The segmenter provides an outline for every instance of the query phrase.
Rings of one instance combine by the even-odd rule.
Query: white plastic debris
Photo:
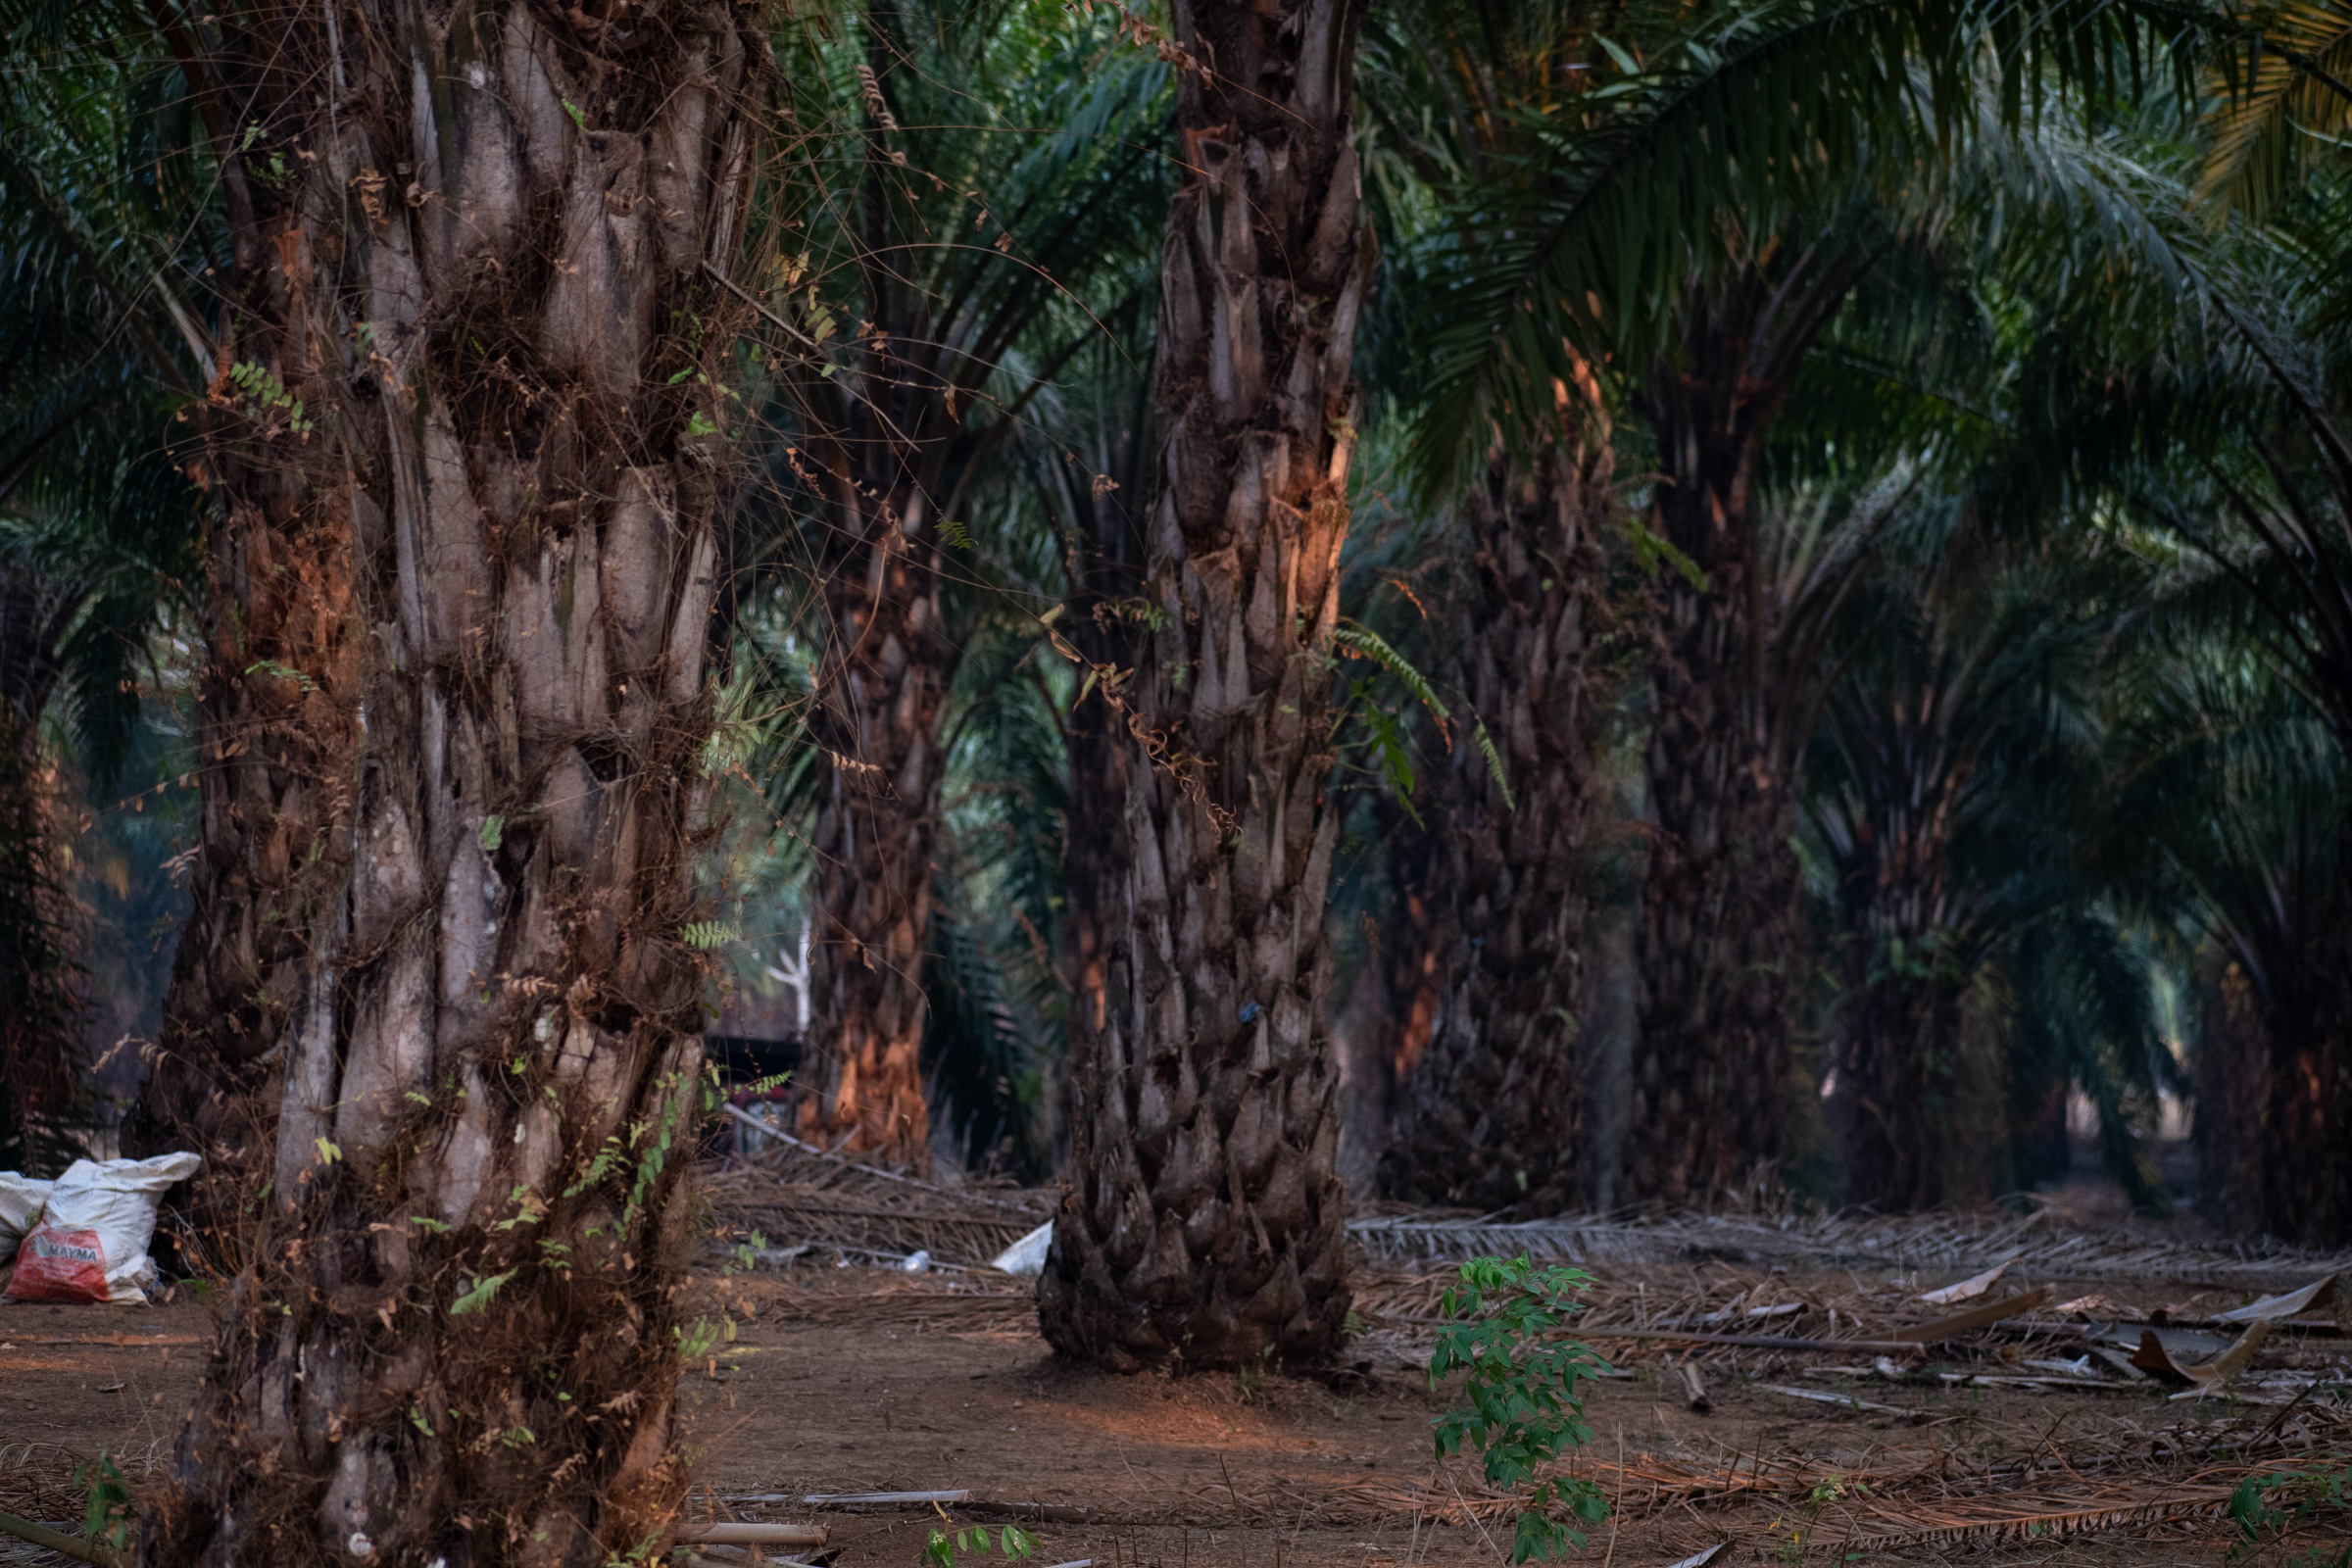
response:
[[[54,1185],[51,1181],[26,1177],[17,1172],[0,1172],[0,1264],[14,1257],[23,1237],[38,1222]]]
[[[1014,1275],[1037,1275],[1042,1273],[1049,1253],[1053,1232],[1053,1222],[1049,1220],[1016,1242],[992,1261],[991,1267]]]
[[[930,1265],[931,1259],[927,1250],[917,1250],[906,1257],[902,1265],[905,1271],[910,1273],[920,1273],[926,1271]]]
[[[200,1155],[177,1152],[142,1160],[75,1161],[53,1185],[40,1221],[25,1234],[7,1295],[18,1299],[143,1304],[158,1273],[147,1250],[163,1193],[200,1168]]]

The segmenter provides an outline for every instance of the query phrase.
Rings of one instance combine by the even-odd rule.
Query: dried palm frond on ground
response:
[[[1349,1238],[1368,1260],[1386,1264],[1432,1263],[1528,1251],[1538,1259],[1598,1268],[1706,1261],[1820,1269],[1845,1267],[1902,1271],[1974,1269],[2012,1260],[2012,1274],[2074,1280],[2156,1281],[2244,1289],[2291,1288],[2317,1275],[2352,1266],[2352,1257],[2317,1253],[2273,1243],[2223,1248],[2190,1245],[2161,1232],[2115,1228],[2062,1234],[2044,1209],[2022,1218],[1993,1214],[1780,1216],[1689,1214],[1657,1219],[1615,1220],[1593,1215],[1503,1225],[1465,1215],[1392,1213],[1359,1216],[1348,1224]]]
[[[87,1493],[74,1479],[75,1471],[95,1457],[91,1454],[50,1443],[0,1443],[0,1511],[39,1522],[63,1521],[76,1528],[86,1513]],[[141,1497],[162,1477],[170,1462],[169,1444],[153,1442],[111,1455],[136,1497]]]
[[[1378,1279],[1430,1279],[1417,1306],[1402,1297],[1375,1303],[1384,1315],[1429,1315],[1452,1264],[1477,1255],[1531,1255],[1646,1281],[1663,1268],[1748,1268],[1748,1290],[1777,1270],[1954,1275],[2007,1262],[2011,1278],[2196,1287],[2238,1293],[2292,1289],[2334,1270],[2352,1271],[2352,1256],[2320,1254],[2273,1243],[2202,1247],[2151,1226],[2068,1230],[2047,1208],[2022,1217],[1994,1211],[1901,1216],[1708,1214],[1628,1219],[1587,1215],[1502,1225],[1465,1211],[1416,1210],[1383,1203],[1359,1205],[1347,1230],[1360,1265]],[[893,1257],[923,1250],[939,1260],[980,1266],[1054,1213],[1059,1190],[926,1182],[773,1133],[766,1151],[710,1168],[704,1183],[722,1241],[739,1244],[756,1231],[777,1247],[846,1248]],[[1917,1303],[1909,1286],[1884,1280],[1872,1291],[1886,1305]],[[1645,1324],[1688,1328],[1660,1304]],[[1755,1318],[1776,1303],[1759,1296],[1741,1308]],[[1721,1309],[1723,1300],[1704,1292],[1706,1312]],[[2207,1312],[2239,1303],[2216,1298]]]
[[[2117,1487],[2093,1495],[2014,1494],[1972,1500],[1964,1506],[1928,1506],[1889,1499],[1867,1501],[1857,1507],[1838,1506],[1824,1516],[1835,1524],[1815,1527],[1825,1535],[1842,1525],[1838,1544],[1843,1550],[1880,1551],[1902,1546],[1945,1546],[1968,1543],[2038,1540],[2125,1528],[2221,1518],[2227,1514],[2231,1492],[2228,1487],[2187,1489],[2150,1497],[2143,1489]]]
[[[909,1278],[874,1289],[865,1271],[858,1271],[850,1289],[830,1290],[820,1283],[776,1309],[777,1315],[810,1323],[837,1322],[952,1333],[1035,1332],[1037,1324],[1032,1282],[999,1274],[982,1274],[970,1283]]]
[[[926,1250],[936,1261],[981,1266],[1049,1217],[1058,1194],[1042,1188],[956,1188],[920,1180],[776,1133],[771,1148],[749,1157],[731,1159],[706,1175],[703,1183],[720,1242],[737,1246],[757,1234],[774,1247],[845,1248],[893,1257]]]

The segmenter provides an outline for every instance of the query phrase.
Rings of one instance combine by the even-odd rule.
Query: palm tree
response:
[[[1832,646],[1838,668],[1813,748],[1804,807],[1833,879],[1842,956],[1835,1075],[1846,1199],[1889,1209],[1923,1209],[1949,1200],[1964,1005],[1995,957],[2008,956],[2015,1034],[2036,1033],[2044,965],[2021,972],[2010,940],[2031,925],[2041,951],[2080,949],[2060,928],[2085,907],[2086,880],[2070,838],[2088,824],[2083,779],[2096,776],[2096,721],[2084,710],[2104,617],[2093,575],[2011,562],[1964,532],[1955,540],[1933,498],[1919,498],[1906,548],[1884,555]]]
[[[1884,237],[1832,230],[1814,243],[1777,242],[1721,288],[1689,303],[1682,350],[1652,371],[1646,405],[1661,470],[1652,527],[1662,559],[1654,572],[1652,715],[1645,763],[1651,838],[1637,950],[1640,983],[1633,1116],[1642,1131],[1624,1150],[1622,1196],[1678,1204],[1750,1191],[1778,1157],[1796,947],[1795,772],[1818,698],[1812,684],[1822,634],[1851,580],[1851,556],[1835,550],[1769,563],[1757,525],[1759,464],[1772,420],[1793,385],[1803,356],[1886,245]]]
[[[1107,46],[1107,25],[1068,30],[1052,11],[1020,6],[972,17],[962,8],[876,3],[865,8],[855,38],[813,54],[811,69],[841,79],[839,101],[856,122],[835,136],[811,134],[801,164],[809,198],[785,270],[806,292],[793,309],[804,341],[858,327],[842,358],[801,359],[784,383],[790,465],[813,515],[806,555],[822,591],[811,736],[825,760],[814,818],[816,1073],[802,1112],[807,1135],[923,1167],[930,1150],[922,1062],[925,971],[948,750],[942,743],[943,710],[969,639],[1003,586],[986,580],[988,487],[1041,395],[1102,327],[1087,311],[1093,279],[1137,250],[1137,209],[1158,188],[1154,159],[1132,132],[1163,97],[1167,66],[1145,57],[1091,75],[1082,63]],[[843,180],[827,165],[844,147],[856,153]]]
[[[214,1365],[147,1539],[158,1559],[198,1561],[624,1555],[657,1542],[683,1483],[668,1453],[680,1143],[693,1102],[706,961],[689,941],[710,709],[704,682],[734,325],[748,315],[734,281],[773,64],[755,14],[718,7],[664,17],[462,13],[335,5],[63,13],[39,35],[57,67],[127,58],[183,111],[166,168],[186,191],[217,191],[216,313],[182,305],[177,256],[106,244],[108,214],[84,210],[68,232],[150,337],[189,336],[203,347],[188,408],[211,515],[199,701],[205,837],[163,1046],[188,1068],[154,1091],[149,1126],[170,1130],[216,1087],[270,1086],[246,1112],[255,1215]]]
[[[1181,67],[1177,118],[1185,183],[1168,210],[1157,365],[1161,474],[1147,525],[1143,653],[1119,696],[1135,718],[1125,817],[1134,858],[1127,880],[1128,950],[1081,1085],[1071,1177],[1040,1293],[1041,1326],[1056,1348],[1122,1369],[1172,1359],[1212,1366],[1324,1353],[1336,1343],[1348,1303],[1336,1156],[1335,1071],[1324,1019],[1330,970],[1323,915],[1338,817],[1325,799],[1339,556],[1348,530],[1348,466],[1361,412],[1349,377],[1354,330],[1371,268],[1350,123],[1359,6],[1208,0],[1179,9],[1168,46]]]
[[[142,309],[143,270],[170,248],[160,241],[169,160],[157,157],[154,105],[140,103],[115,62],[79,52],[47,74],[17,73],[1,90],[20,133],[0,156],[0,274],[13,309],[0,333],[0,811],[7,819],[0,869],[0,1162],[45,1171],[80,1153],[74,1130],[88,1123],[76,906],[59,850],[58,750],[42,740],[50,716],[65,717],[77,761],[96,790],[110,787],[124,759],[138,708],[137,667],[172,577],[192,574],[195,497],[170,462],[169,403],[159,382],[184,387],[191,346]],[[84,243],[91,220],[115,226],[95,243]]]
[[[2342,313],[2332,296],[2342,271],[2343,191],[2315,180],[2291,224],[2210,232],[2174,224],[2185,192],[2159,168],[2116,172],[2118,197],[2154,216],[2150,287],[2133,292],[2118,272],[2093,310],[2076,293],[2053,289],[2047,319],[2069,323],[2033,363],[2032,398],[2044,411],[2038,451],[2051,483],[2104,497],[2180,559],[2154,598],[2151,620],[2167,636],[2230,648],[2293,689],[2341,756],[2352,744],[2352,627],[2343,585],[2352,566],[2352,488],[2341,417]],[[2263,815],[2235,791],[2203,798],[2246,836],[2229,880],[2252,893],[2279,875],[2275,858],[2292,844],[2292,892],[2253,925],[2271,930],[2267,964],[2277,983],[2256,987],[2267,1052],[2261,1221],[2278,1234],[2326,1242],[2352,1227],[2352,1186],[2326,1148],[2352,1113],[2352,1002],[2339,981],[2352,967],[2332,914],[2352,883],[2336,835],[2302,829],[2271,839],[2252,826]],[[2191,885],[2217,934],[2252,913],[2210,868]],[[2175,714],[2180,724],[2201,726],[2193,706]]]
[[[1629,15],[1618,32],[1605,93],[1587,94],[1579,110],[1530,122],[1539,173],[1475,224],[1433,305],[1427,409],[1417,439],[1421,468],[1442,486],[1467,487],[1495,436],[1516,455],[1546,438],[1556,395],[1596,363],[1633,368],[1660,462],[1653,534],[1655,660],[1647,781],[1654,833],[1639,941],[1642,993],[1634,1117],[1623,1174],[1624,1197],[1679,1203],[1747,1187],[1778,1152],[1796,886],[1791,777],[1803,732],[1787,690],[1785,632],[1759,604],[1749,509],[1760,446],[1805,351],[1885,241],[1860,242],[1824,215],[1876,195],[1901,227],[1946,198],[1954,157],[2018,123],[2025,106],[2071,85],[2101,93],[2134,79],[2146,59],[2145,36],[2128,11],[2036,14],[1879,1],[1861,6]],[[2048,72],[2033,41],[2042,26],[2071,30],[2075,42]]]
[[[1430,671],[1464,723],[1494,735],[1494,759],[1465,731],[1425,734],[1426,797],[1415,812],[1397,811],[1384,838],[1400,913],[1383,938],[1382,960],[1394,971],[1393,1119],[1379,1170],[1384,1191],[1422,1200],[1554,1213],[1577,1201],[1581,1137],[1577,1050],[1590,835],[1595,805],[1592,751],[1601,712],[1593,649],[1609,635],[1600,537],[1608,514],[1613,459],[1600,383],[1588,368],[1568,383],[1545,427],[1494,442],[1486,466],[1459,492],[1427,485],[1426,501],[1451,503],[1448,538],[1465,565],[1443,602]],[[1579,8],[1432,1],[1380,17],[1366,41],[1367,108],[1378,128],[1377,212],[1394,263],[1384,293],[1400,302],[1426,297],[1528,169],[1526,126],[1573,106],[1601,51]],[[1415,381],[1410,328],[1386,352],[1407,386]]]
[[[1582,956],[1596,792],[1592,752],[1604,709],[1594,646],[1609,633],[1599,532],[1609,515],[1610,450],[1571,440],[1528,468],[1499,461],[1462,508],[1468,557],[1462,590],[1444,603],[1452,657],[1445,671],[1465,714],[1460,733],[1433,760],[1418,820],[1397,823],[1388,843],[1393,864],[1413,865],[1401,896],[1414,907],[1383,940],[1410,973],[1406,989],[1427,1003],[1412,1009],[1410,1053],[1398,1062],[1397,1108],[1381,1168],[1382,1187],[1396,1196],[1482,1208],[1556,1214],[1579,1200],[1581,1145],[1578,1034],[1584,1008]],[[1492,728],[1496,757],[1472,742],[1471,717]]]

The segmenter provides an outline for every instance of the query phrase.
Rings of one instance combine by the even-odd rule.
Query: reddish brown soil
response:
[[[736,1327],[686,1379],[686,1433],[701,1453],[695,1514],[827,1521],[841,1568],[914,1568],[935,1513],[907,1507],[858,1513],[724,1501],[747,1494],[969,1489],[976,1499],[1084,1506],[1100,1523],[1035,1522],[1042,1565],[1091,1558],[1106,1568],[1318,1568],[1323,1565],[1498,1562],[1500,1554],[1479,1530],[1416,1521],[1416,1500],[1435,1508],[1475,1488],[1475,1467],[1434,1461],[1428,1425],[1441,1403],[1392,1345],[1376,1348],[1371,1382],[1343,1390],[1293,1376],[1109,1377],[1058,1363],[1037,1337],[1019,1298],[947,1298],[951,1279],[822,1268],[732,1279],[704,1276],[705,1313]],[[2062,1455],[2180,1421],[2157,1390],[2081,1396],[1873,1386],[1862,1396],[1911,1412],[1899,1416],[1806,1404],[1753,1387],[1736,1354],[1719,1353],[1706,1368],[1716,1408],[1696,1415],[1663,1393],[1654,1368],[1597,1386],[1590,1410],[1596,1457],[1722,1465],[1733,1454],[1792,1455],[1846,1474],[1908,1468],[1933,1454],[2031,1456],[2063,1481]],[[104,1447],[136,1478],[167,1458],[206,1351],[209,1311],[186,1295],[149,1310],[13,1305],[0,1322],[0,1506],[68,1518],[70,1463]],[[1719,1540],[1735,1544],[1717,1562],[2223,1563],[2232,1539],[2222,1523],[2132,1528],[2034,1542],[1908,1549],[1849,1558],[1842,1542],[1851,1514],[1778,1498],[1659,1506],[1635,1494],[1621,1529],[1603,1528],[1579,1560],[1659,1568]],[[2346,1548],[2342,1534],[2298,1536],[2291,1547],[2332,1554]],[[124,1336],[125,1345],[38,1344],[82,1335]],[[949,1509],[957,1523],[1001,1523],[1003,1515]],[[2285,1563],[2289,1548],[2272,1544],[2245,1561]],[[1767,1382],[1812,1383],[1777,1368]],[[0,1551],[0,1561],[63,1561]]]

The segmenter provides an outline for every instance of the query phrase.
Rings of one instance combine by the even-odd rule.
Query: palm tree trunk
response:
[[[595,1562],[659,1546],[685,1482],[669,1445],[685,1213],[680,1192],[709,963],[684,942],[706,806],[707,662],[731,297],[718,282],[739,247],[755,109],[773,71],[757,18],[715,3],[643,19],[392,3],[221,14],[185,63],[208,111],[235,104],[237,138],[213,137],[247,192],[235,232],[243,304],[235,346],[207,412],[206,478],[217,498],[210,661],[201,694],[206,835],[198,906],[170,1009],[183,1043],[215,1016],[221,1033],[195,1047],[269,1072],[276,1112],[249,1117],[263,1141],[257,1229],[144,1553],[169,1563]]]
[[[815,1093],[803,1102],[803,1135],[922,1171],[929,1165],[929,1122],[921,1058],[926,1013],[922,972],[929,940],[933,847],[945,762],[937,746],[939,710],[955,661],[943,633],[934,548],[924,536],[922,492],[905,483],[865,502],[843,452],[837,527],[859,547],[827,573],[828,640],[818,681],[813,730],[829,765],[815,821],[818,936],[812,951]]]
[[[2265,1230],[2263,1118],[2269,1097],[2270,1042],[2258,993],[2248,974],[2220,942],[2212,942],[2200,955],[2198,977],[2201,1011],[2197,1057],[2198,1091],[2194,1129],[2200,1155],[2198,1211],[2232,1234],[2259,1235]]]
[[[87,1064],[84,1036],[87,1005],[78,983],[82,972],[74,960],[76,910],[60,862],[54,774],[41,758],[36,719],[47,699],[46,682],[21,678],[44,651],[20,644],[0,649],[0,1162],[35,1176],[54,1176],[81,1152],[74,1132],[84,1124]],[[0,639],[22,629],[13,612],[24,607],[34,585],[14,573],[0,572]]]
[[[1128,963],[1083,1084],[1073,1177],[1040,1291],[1041,1325],[1057,1348],[1122,1369],[1169,1359],[1211,1366],[1324,1354],[1335,1345],[1348,1305],[1337,1155],[1336,1066],[1324,1017],[1331,968],[1323,916],[1338,817],[1323,796],[1331,760],[1327,695],[1356,404],[1350,373],[1352,336],[1371,264],[1348,123],[1360,4],[1275,0],[1181,0],[1172,42],[1185,59],[1177,115],[1189,179],[1168,213],[1158,363],[1163,473],[1149,525],[1145,594],[1155,619],[1126,697],[1150,737],[1128,770]]]
[[[2339,918],[2332,930],[2326,924],[2305,939],[2301,963],[2279,966],[2264,1016],[2269,1049],[2260,1167],[2263,1210],[2269,1233],[2305,1246],[2339,1246],[2352,1237],[2352,1161],[2344,1153],[2352,1138],[2352,940]],[[2339,880],[2335,908],[2352,907],[2352,878]]]
[[[1425,808],[1439,862],[1427,882],[1437,939],[1439,1004],[1426,1046],[1396,1088],[1400,1105],[1382,1170],[1385,1189],[1417,1200],[1548,1215],[1578,1202],[1581,1122],[1577,1046],[1583,1004],[1582,947],[1588,895],[1586,837],[1594,808],[1592,761],[1596,718],[1586,669],[1603,565],[1595,534],[1606,512],[1613,458],[1606,448],[1557,456],[1527,479],[1499,466],[1477,498],[1471,586],[1459,610],[1457,687],[1492,728],[1517,798],[1514,809],[1469,733],[1455,733]]]
[[[823,554],[824,650],[811,730],[826,755],[814,837],[817,861],[810,1096],[802,1102],[803,1135],[927,1173],[931,1130],[921,1055],[928,1013],[922,979],[930,941],[934,845],[945,770],[937,723],[957,655],[943,628],[934,514],[944,455],[956,432],[954,382],[904,346],[933,344],[942,334],[891,230],[892,73],[910,58],[897,11],[869,5],[862,18],[869,78],[859,268],[866,341],[849,372],[802,374],[802,404],[821,424],[808,433],[822,469],[830,536]]]
[[[1846,978],[1848,1004],[1836,1066],[1847,1201],[1872,1203],[1884,1211],[1925,1210],[1944,1201],[1944,1133],[1954,1117],[1952,1069],[1960,1028],[1960,994],[1940,976],[1887,971],[1883,942],[1875,963],[1865,941],[1857,941]]]
[[[150,1074],[122,1130],[123,1151],[137,1156],[189,1149],[205,1158],[185,1216],[194,1234],[182,1236],[212,1267],[233,1273],[257,1259],[256,1194],[272,1180],[278,1092],[285,1052],[332,906],[349,896],[353,873],[354,771],[363,741],[365,632],[357,623],[353,480],[318,439],[279,429],[229,473],[205,457],[197,476],[214,490],[204,663],[197,680],[202,811],[190,907],[176,948]],[[325,313],[309,286],[297,297],[281,270],[271,289],[277,333],[298,343]],[[290,390],[303,375],[307,417],[330,369],[314,358],[271,371]],[[272,364],[259,323],[247,328],[246,365]],[[221,417],[233,420],[246,406],[223,377]],[[287,447],[282,476],[270,464],[277,447]]]
[[[1757,387],[1732,305],[1692,327],[1689,363],[1652,389],[1652,418],[1669,480],[1661,485],[1655,528],[1689,564],[1667,561],[1656,573],[1653,722],[1646,759],[1652,835],[1638,946],[1641,984],[1632,1117],[1617,1199],[1679,1205],[1747,1191],[1779,1151],[1798,869],[1789,842],[1795,826],[1794,797],[1773,709],[1770,603],[1761,586],[1750,511],[1756,448],[1781,387]]]
[[[1973,720],[1967,677],[1938,661],[1928,675],[1876,678],[1862,671],[1833,702],[1835,739],[1848,770],[1845,789],[1816,796],[1816,810],[1839,872],[1845,949],[1842,1020],[1834,1068],[1847,1200],[1893,1211],[1931,1208],[1944,1200],[1944,1137],[1956,1114],[1965,968],[1955,954],[1969,903],[1952,888],[1952,833],[1963,816],[1983,732]],[[1907,628],[1884,618],[1865,632],[1885,646],[1901,646]]]
[[[1071,560],[1073,585],[1065,639],[1094,675],[1070,710],[1065,728],[1068,779],[1063,839],[1065,909],[1063,942],[1070,991],[1066,1034],[1072,1076],[1084,1078],[1116,1033],[1111,1018],[1112,998],[1127,996],[1132,984],[1126,894],[1131,864],[1124,818],[1136,750],[1128,732],[1126,707],[1103,682],[1102,672],[1133,669],[1136,641],[1118,615],[1118,606],[1132,598],[1136,569],[1124,547],[1130,542],[1117,514],[1097,507],[1098,547]],[[1078,1116],[1065,1113],[1063,1123],[1075,1130]]]

